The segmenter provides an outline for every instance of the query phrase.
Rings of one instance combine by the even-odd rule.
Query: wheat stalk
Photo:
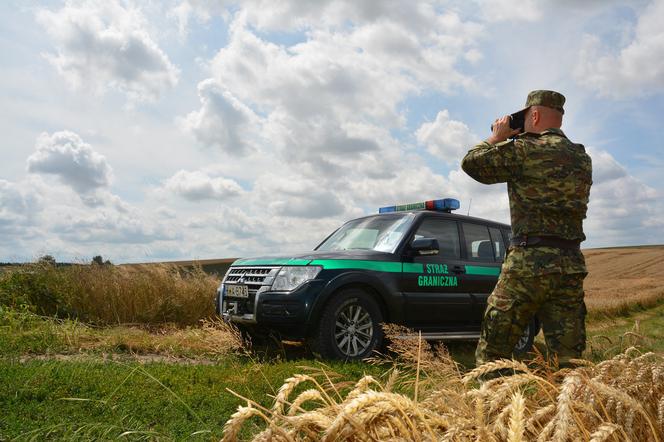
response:
[[[370,385],[373,384],[382,389],[381,385],[373,376],[366,375],[361,378],[355,385],[353,389],[348,394],[346,397],[346,401],[353,399],[368,390]]]
[[[522,362],[518,361],[503,359],[486,363],[476,368],[467,374],[462,378],[462,382],[465,384],[482,376],[499,370],[506,370],[510,369],[516,371],[528,372],[530,371],[526,365]]]
[[[526,427],[529,433],[534,433],[537,429],[536,427],[540,425],[540,421],[541,421],[545,418],[549,417],[555,412],[556,408],[555,404],[549,404],[535,411],[528,420]]]
[[[290,416],[294,415],[298,410],[304,411],[301,407],[303,403],[309,401],[318,400],[321,402],[325,402],[319,390],[315,389],[310,389],[301,393],[297,397],[292,403],[289,409],[288,414]]]
[[[276,414],[283,414],[284,408],[285,403],[287,402],[288,398],[297,385],[304,382],[309,381],[314,383],[318,386],[317,382],[312,376],[298,374],[294,376],[287,379],[284,383],[279,389],[275,398],[275,402],[273,408],[273,412]]]
[[[317,410],[312,411],[293,416],[288,417],[287,420],[294,428],[296,430],[306,429],[310,431],[319,432],[323,431],[330,426],[332,422],[332,418],[326,414]]]
[[[231,416],[224,426],[222,442],[227,442],[236,441],[238,433],[245,421],[254,416],[261,416],[266,422],[270,420],[258,410],[250,405],[246,406],[239,406],[237,411],[233,414]]]

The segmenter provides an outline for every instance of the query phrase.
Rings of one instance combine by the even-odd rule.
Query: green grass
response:
[[[629,314],[618,316],[605,316],[599,315],[592,317],[588,325],[588,349],[589,357],[596,360],[604,359],[620,352],[629,346],[637,345],[645,351],[651,351],[664,354],[664,302],[659,302],[655,307],[632,310]]]
[[[106,362],[95,360],[77,362],[0,360],[0,409],[4,411],[0,417],[0,438],[12,438],[41,440],[50,432],[53,439],[82,437],[82,439],[113,438],[129,431],[137,432],[132,437],[146,436],[180,440],[194,438],[205,440],[220,438],[224,423],[242,402],[225,389],[231,389],[244,396],[258,398],[266,406],[271,405],[271,397],[287,377],[303,370],[300,365],[314,365],[313,361],[295,361],[260,364],[229,356],[226,360],[214,365],[184,365],[160,363],[149,364]],[[382,368],[360,363],[333,363],[328,370],[340,373],[347,379],[357,379],[365,373],[379,374]]]

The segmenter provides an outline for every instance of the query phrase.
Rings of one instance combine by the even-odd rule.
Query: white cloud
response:
[[[35,192],[25,183],[14,183],[0,179],[0,244],[6,247],[7,245],[16,241],[17,237],[23,237],[30,236],[30,232],[37,223],[36,220],[43,206],[43,201],[39,194]]]
[[[276,154],[276,160],[297,168],[298,176],[346,182],[350,176],[366,176],[377,179],[393,177],[400,164],[402,146],[389,131],[404,127],[406,116],[399,107],[406,98],[427,88],[445,91],[455,88],[472,87],[473,81],[458,72],[456,65],[473,49],[472,58],[480,58],[474,43],[480,37],[481,25],[464,21],[454,12],[440,10],[425,2],[416,6],[410,15],[398,13],[404,6],[397,2],[391,8],[373,5],[357,5],[353,2],[343,3],[349,11],[336,10],[339,3],[321,4],[310,10],[326,9],[337,11],[321,16],[307,12],[311,6],[307,4],[248,2],[236,14],[230,26],[230,41],[215,57],[210,64],[213,78],[199,83],[202,106],[182,120],[184,128],[204,144],[220,146],[225,153],[242,154],[254,150],[267,157]],[[267,41],[252,26],[268,29],[305,25],[308,30],[305,41],[286,47]],[[276,14],[298,10],[296,22],[280,21]],[[335,21],[335,14],[341,17],[350,14],[356,22]],[[278,21],[267,23],[268,15]]]
[[[511,0],[482,0],[477,2],[484,19],[489,22],[512,21],[536,21],[540,19],[543,12],[540,8],[540,4],[535,0],[520,0],[518,4]]]
[[[275,216],[266,216],[260,206],[256,207],[245,206],[244,208],[236,207],[222,207],[212,216],[200,221],[200,225],[206,225],[214,229],[211,234],[206,231],[204,244],[208,247],[212,256],[219,256],[219,250],[224,250],[228,256],[255,256],[281,254],[285,256],[295,252],[303,252],[311,250],[344,221],[336,217],[306,218]]]
[[[107,1],[67,2],[63,8],[55,12],[44,9],[38,10],[37,19],[52,39],[56,47],[56,53],[46,54],[47,59],[73,87],[89,86],[99,93],[111,87],[126,93],[131,101],[153,100],[178,82],[179,72],[147,32],[145,20],[140,11],[133,7],[115,0]]]
[[[221,200],[240,195],[244,189],[235,181],[231,179],[220,177],[212,177],[201,171],[190,171],[180,170],[164,182],[164,189],[172,192],[190,201],[211,200]]]
[[[481,25],[462,21],[455,13],[430,11],[432,15],[419,27],[413,27],[406,17],[392,17],[378,21],[359,22],[343,30],[328,30],[317,18],[308,23],[312,29],[307,35],[307,40],[287,48],[261,39],[248,26],[250,12],[238,13],[231,27],[229,44],[219,52],[211,64],[216,78],[240,98],[261,108],[283,106],[294,115],[307,116],[311,114],[348,113],[362,109],[364,115],[376,118],[393,118],[393,123],[399,121],[399,115],[395,113],[396,105],[407,95],[429,87],[444,91],[457,87],[472,87],[472,81],[457,70],[455,64],[470,50],[475,49],[475,41],[481,37]]]
[[[467,125],[460,121],[450,119],[448,110],[443,110],[438,113],[434,122],[429,122],[422,124],[415,134],[419,143],[426,146],[428,151],[448,163],[455,163],[459,161],[467,151],[471,147],[479,141],[478,137],[472,133]]]
[[[224,152],[235,155],[244,155],[255,149],[260,135],[260,118],[248,107],[239,100],[229,91],[212,79],[208,79],[198,84],[198,92],[202,105],[201,110],[192,112],[180,121],[183,128],[194,135],[198,141],[205,145],[218,147]]]
[[[322,218],[338,216],[344,212],[345,208],[336,194],[332,191],[332,187],[327,185],[331,181],[325,180],[318,180],[305,178],[295,173],[285,173],[268,173],[258,178],[254,188],[254,196],[257,207],[266,207],[272,214],[285,217],[312,218]]]
[[[267,0],[184,0],[175,8],[174,13],[181,27],[186,28],[192,15],[200,21],[208,21],[213,15],[219,15],[225,18],[229,18],[229,11],[241,9],[245,15],[247,22],[257,29],[264,31],[278,31],[283,32],[304,31],[314,29],[339,29],[352,25],[357,25],[373,22],[387,21],[396,22],[406,28],[424,33],[437,32],[437,26],[449,27],[450,23],[440,20],[441,3],[437,1],[426,0],[415,2],[404,2],[400,0],[386,0],[379,2],[367,0],[358,1],[354,0],[283,0],[278,2]],[[449,29],[450,35],[462,29]],[[458,32],[459,37],[463,38],[463,33]],[[465,29],[467,35],[470,29]]]
[[[63,211],[54,206],[50,211],[58,213],[51,228],[62,240],[75,244],[83,244],[88,243],[113,247],[114,244],[147,244],[160,240],[176,240],[180,235],[176,229],[172,226],[143,217],[134,209],[129,214],[103,208],[96,211],[71,209]]]
[[[588,152],[592,159],[593,167],[593,185],[607,184],[614,180],[621,179],[629,175],[626,170],[608,151],[592,148],[588,148]]]
[[[629,174],[626,169],[617,162],[610,153],[600,149],[589,148],[588,152],[593,161],[593,185],[591,189],[588,217],[585,227],[586,235],[597,245],[608,245],[661,242],[660,230],[664,225],[664,208],[661,203],[664,195]]]
[[[634,95],[650,95],[664,92],[664,27],[662,27],[662,17],[664,17],[664,0],[654,0],[645,8],[641,12],[638,18],[632,39],[628,44],[617,50],[603,44],[599,37],[592,35],[587,35],[583,42],[575,75],[580,83],[598,92],[602,95],[617,98],[622,98]]]
[[[90,208],[107,207],[121,213],[128,213],[132,210],[131,206],[120,197],[112,193],[106,189],[99,189],[94,192],[79,195],[83,203]]]
[[[212,224],[222,230],[216,236],[224,247],[245,255],[255,250],[292,250],[297,244],[311,248],[344,220],[365,214],[363,207],[434,197],[460,194],[445,177],[424,166],[421,159],[395,137],[391,130],[404,128],[406,118],[399,106],[409,97],[429,88],[441,91],[473,87],[473,80],[459,73],[456,64],[465,60],[480,60],[481,54],[474,44],[481,35],[481,25],[464,21],[454,12],[441,10],[426,2],[413,6],[397,2],[384,7],[381,3],[333,2],[315,5],[295,2],[243,2],[230,27],[229,43],[217,53],[210,65],[212,78],[199,84],[202,107],[186,116],[184,126],[206,145],[216,144],[213,139],[226,130],[227,114],[247,116],[239,119],[253,136],[260,156],[272,159],[246,195],[247,205],[240,208],[222,206],[222,213],[209,219],[193,219],[189,226],[203,232]],[[305,40],[287,47],[267,41],[256,29],[269,30],[307,29]],[[225,106],[211,106],[212,97],[223,100]],[[464,143],[460,130],[451,142]],[[449,121],[448,126],[466,128],[463,123]],[[216,145],[231,145],[224,140]],[[432,133],[428,140],[434,144]]]
[[[226,8],[234,3],[233,1],[215,0],[185,0],[173,8],[169,15],[175,18],[177,22],[179,32],[181,36],[186,36],[189,31],[191,16],[195,17],[200,22],[207,22],[215,15],[226,17],[230,15]]]
[[[271,112],[265,127],[265,137],[271,140],[272,146],[281,159],[291,165],[300,165],[299,173],[315,177],[338,178],[361,170],[372,175],[392,175],[390,167],[382,167],[398,147],[387,131],[370,124],[354,123],[344,123],[331,116],[327,118],[313,115],[308,118],[299,118],[282,109]]]
[[[55,175],[63,182],[80,194],[87,194],[97,189],[109,186],[113,175],[111,167],[104,156],[96,152],[75,133],[68,131],[59,131],[50,135],[44,132],[36,141],[36,151],[27,160],[27,170],[32,173],[49,174]]]

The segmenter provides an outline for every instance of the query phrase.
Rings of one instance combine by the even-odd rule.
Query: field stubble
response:
[[[586,295],[586,302],[589,312],[593,315],[597,314],[612,315],[625,313],[634,308],[648,308],[664,300],[664,246],[648,246],[646,247],[634,247],[603,249],[589,249],[584,252],[589,272],[584,284]]]

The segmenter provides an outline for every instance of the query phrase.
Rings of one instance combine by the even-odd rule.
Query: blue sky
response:
[[[83,260],[99,254],[116,262],[232,257],[310,249],[343,221],[375,211],[378,206],[441,197],[459,197],[464,214],[472,198],[472,214],[502,221],[510,220],[505,185],[484,186],[470,180],[458,167],[464,152],[476,142],[487,137],[489,124],[497,117],[521,108],[530,89],[555,89],[567,96],[564,130],[573,141],[585,144],[593,159],[594,180],[586,225],[587,247],[664,243],[664,143],[660,134],[664,112],[664,1],[622,1],[399,1],[212,0],[114,1],[3,2],[0,6],[0,130],[4,132],[0,170],[0,261],[25,261],[50,253],[60,260]]]

